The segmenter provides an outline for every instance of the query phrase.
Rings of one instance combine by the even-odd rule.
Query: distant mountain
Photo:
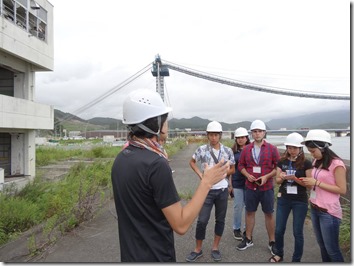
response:
[[[91,124],[100,125],[100,126],[104,126],[108,129],[113,130],[118,128],[120,124],[121,126],[122,124],[121,120],[116,119],[112,118],[110,118],[104,117],[106,118],[101,117],[98,117],[90,119],[87,121]]]
[[[196,130],[205,130],[207,126],[211,121],[211,120],[204,119],[197,117],[192,117],[194,118],[186,119],[184,118],[180,119],[176,119],[174,118],[169,121],[169,128],[174,129],[179,129],[190,128]],[[234,130],[238,127],[244,127],[248,129],[251,123],[252,122],[246,121],[230,124],[222,122],[220,122],[224,131],[230,131]]]
[[[43,130],[43,134],[48,134],[57,135],[64,129],[65,129],[69,132],[70,131],[85,131],[98,130],[107,129],[108,125],[94,124],[90,123],[89,121],[69,113],[65,113],[59,110],[55,109],[54,112],[54,124],[55,126],[53,131],[49,131],[50,133],[47,131]]]
[[[66,113],[56,109],[54,109],[54,118],[61,121],[62,120],[67,120],[65,119],[69,118],[69,120],[76,120],[81,122],[85,122],[86,123],[87,121],[77,116],[73,115],[69,113]]]
[[[305,115],[290,117],[279,119],[274,119],[266,122],[267,129],[272,129],[274,130],[282,128],[292,129],[307,128],[346,128],[350,126],[350,110],[337,110],[339,111],[321,112]],[[97,117],[87,120],[82,119],[69,113],[65,113],[55,109],[55,121],[64,121],[61,123],[62,129],[64,128],[70,131],[76,130],[79,131],[104,130],[111,129],[109,130],[125,129],[125,125],[123,125],[121,120],[107,117]],[[183,119],[174,119],[169,120],[169,129],[181,129],[190,128],[194,130],[205,130],[208,123],[212,121],[198,117],[193,117],[189,119],[181,118]],[[248,130],[252,121],[241,121],[243,122],[233,123],[232,124],[221,122],[224,131],[233,131],[239,127],[244,127]]]
[[[350,126],[350,110],[337,110],[339,111],[324,112],[320,112],[306,115],[290,117],[279,119],[274,119],[266,122],[266,128],[274,130],[282,128],[294,129],[307,128],[313,129],[315,128],[319,129],[332,128],[346,128]],[[205,130],[208,123],[212,121],[204,119],[198,117],[194,117],[189,119],[171,119],[169,122],[169,127],[172,129],[179,128],[181,129],[186,128],[190,128],[198,130]],[[230,131],[234,130],[239,127],[244,127],[249,130],[252,121],[241,121],[243,122],[234,123],[230,124],[222,122],[221,123],[224,131]]]
[[[323,112],[319,112],[306,115],[290,117],[279,119],[275,119],[267,122],[267,126],[271,129],[278,129],[283,128],[296,129],[304,127],[313,129],[316,128],[321,129],[330,128],[347,128],[350,124],[350,110],[339,110],[337,111]]]

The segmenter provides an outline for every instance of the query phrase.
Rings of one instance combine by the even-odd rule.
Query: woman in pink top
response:
[[[310,201],[311,209],[311,218],[317,241],[320,247],[322,259],[323,262],[344,262],[339,243],[339,228],[342,217],[342,210],[339,199],[341,194],[346,194],[346,168],[342,160],[328,147],[332,145],[330,134],[324,130],[310,130],[307,135],[304,142],[303,142],[314,159],[313,164],[312,177],[303,179],[304,184],[311,187]]]

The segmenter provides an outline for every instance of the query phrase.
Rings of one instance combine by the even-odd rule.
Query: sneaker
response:
[[[194,262],[199,258],[203,256],[203,254],[202,250],[198,253],[194,252],[194,251],[189,254],[186,258],[186,261],[189,262]]]
[[[237,247],[238,250],[244,250],[254,245],[252,240],[249,240],[246,236],[242,241]]]
[[[238,240],[242,240],[243,238],[242,234],[240,229],[234,229],[233,234],[235,239]]]
[[[211,253],[211,257],[212,257],[214,261],[221,261],[221,254],[219,250],[212,250]]]
[[[275,241],[270,241],[268,247],[270,251],[273,256],[275,255]]]

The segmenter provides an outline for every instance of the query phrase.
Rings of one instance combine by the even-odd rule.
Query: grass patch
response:
[[[347,256],[350,256],[351,250],[351,210],[350,203],[346,204],[342,204],[343,216],[340,228],[339,241],[341,248],[343,249]]]
[[[31,182],[24,187],[21,191],[11,188],[0,194],[0,245],[4,244],[18,236],[32,227],[41,224],[43,225],[43,235],[47,240],[47,244],[52,243],[57,238],[57,232],[63,232],[70,231],[84,221],[91,219],[94,214],[94,210],[100,206],[111,195],[106,195],[107,191],[111,192],[111,170],[113,162],[117,154],[121,151],[121,147],[113,147],[105,145],[93,145],[90,149],[80,148],[70,148],[59,146],[41,147],[36,148],[36,162],[37,166],[43,166],[65,160],[74,159],[96,159],[105,158],[108,160],[96,160],[91,164],[81,162],[74,165],[63,179],[55,182],[48,181],[44,181],[44,177],[38,176]],[[176,139],[164,146],[170,157],[187,145],[185,139]],[[34,254],[44,246],[39,247],[34,236],[31,236],[28,244],[31,254]]]
[[[179,139],[175,139],[170,143],[165,144],[164,147],[169,157],[171,157],[172,156],[185,147],[186,147],[186,140],[181,138],[177,138]]]
[[[64,146],[38,147],[36,150],[36,165],[38,167],[57,163],[58,161],[72,159],[83,159],[106,158],[113,158],[121,151],[121,147],[113,147],[102,145],[97,146],[93,146],[88,149],[77,147],[73,149],[67,148],[71,146]]]
[[[49,240],[51,240],[49,236],[54,230],[65,231],[69,231],[84,221],[93,217],[94,209],[103,203],[105,190],[110,189],[111,184],[110,179],[110,173],[113,160],[106,162],[99,161],[92,164],[79,163],[72,167],[67,176],[63,179],[57,182],[47,182],[35,177],[34,181],[29,183],[20,192],[14,193],[4,193],[0,195],[0,244],[3,244],[25,231],[38,224],[44,223],[45,232],[48,236]]]

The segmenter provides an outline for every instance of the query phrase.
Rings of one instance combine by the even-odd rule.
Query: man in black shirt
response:
[[[123,105],[123,121],[130,131],[128,138],[130,144],[118,154],[113,165],[111,174],[114,197],[118,219],[119,237],[122,262],[176,262],[173,231],[179,234],[185,234],[197,216],[211,187],[225,177],[229,167],[228,163],[224,164],[223,160],[213,167],[206,167],[203,178],[192,199],[183,207],[172,178],[172,172],[167,160],[167,156],[159,143],[167,138],[167,115],[172,109],[164,104],[159,94],[149,90],[136,90],[129,95]]]

